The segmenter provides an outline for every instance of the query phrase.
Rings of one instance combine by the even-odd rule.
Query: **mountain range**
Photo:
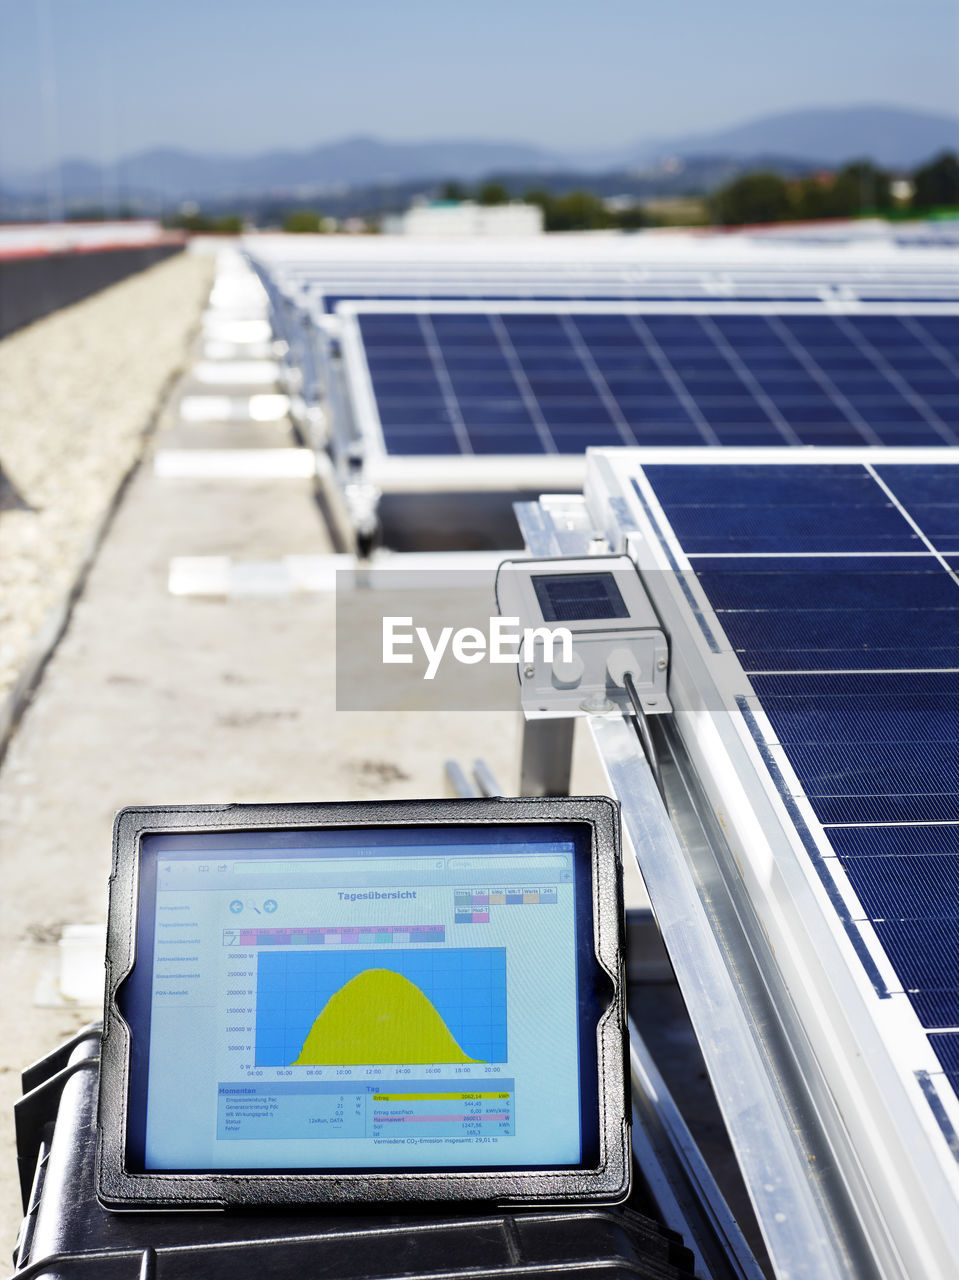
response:
[[[717,131],[694,134],[652,136],[622,148],[588,152],[554,150],[520,143],[470,139],[395,143],[371,137],[352,137],[302,150],[275,150],[253,155],[202,154],[172,147],[148,150],[127,157],[106,171],[90,160],[69,159],[60,165],[59,184],[67,201],[100,198],[109,187],[124,197],[169,203],[267,195],[302,199],[311,195],[338,194],[355,187],[448,179],[473,182],[493,174],[574,172],[586,175],[617,171],[649,179],[681,172],[687,158],[720,157],[741,169],[762,158],[815,167],[836,165],[864,155],[892,169],[909,169],[945,149],[959,149],[959,118],[885,105],[808,109],[768,115]],[[2,183],[7,197],[35,195],[50,189],[50,174],[41,171],[6,175]]]
[[[805,109],[768,115],[717,131],[649,141],[636,145],[633,162],[648,162],[658,154],[713,154],[744,158],[760,152],[813,160],[824,165],[835,166],[856,158],[868,157],[881,166],[894,169],[913,167],[944,149],[959,149],[959,116],[949,116],[884,105],[866,105],[853,107]]]

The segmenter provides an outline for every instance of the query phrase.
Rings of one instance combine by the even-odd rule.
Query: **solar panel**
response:
[[[388,454],[579,454],[592,445],[959,445],[959,315],[837,313],[823,308],[745,311],[622,308],[578,310],[573,303],[523,312],[522,304],[465,306],[399,303],[379,310],[379,303],[342,307],[343,316],[355,318],[383,446]]]
[[[792,805],[797,829],[819,828],[829,854],[812,838],[804,844],[881,998],[905,994],[942,1068],[931,1075],[959,1091],[959,578],[953,553],[959,545],[959,464],[817,464],[647,465],[643,470],[714,613],[700,622],[713,650],[732,649],[749,679],[748,691],[740,703],[782,795],[808,803],[809,821]],[[795,780],[788,783],[775,761],[783,757]],[[883,340],[878,326],[872,327],[869,341]],[[881,955],[889,970],[869,959]]]
[[[613,574],[598,572],[590,575],[580,573],[568,575],[563,574],[533,575],[531,581],[545,621],[554,622],[626,618],[630,616]]]

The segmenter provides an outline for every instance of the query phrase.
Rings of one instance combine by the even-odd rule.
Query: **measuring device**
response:
[[[628,713],[661,714],[672,710],[667,694],[668,641],[631,558],[622,556],[509,560],[500,565],[496,582],[497,606],[502,617],[516,619],[525,636],[519,659],[519,678],[523,711],[527,720],[607,713],[617,708]]]

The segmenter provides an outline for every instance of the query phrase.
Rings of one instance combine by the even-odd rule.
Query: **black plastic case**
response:
[[[98,1204],[94,1189],[99,1036],[95,1027],[24,1073],[25,1096],[17,1106],[17,1136],[26,1214],[15,1259],[18,1278],[52,1280],[311,1280],[335,1276],[341,1280],[454,1280],[458,1277],[590,1277],[594,1280],[693,1280],[693,1258],[678,1236],[650,1218],[639,1179],[629,1204],[605,1208],[565,1208],[490,1213],[468,1207],[431,1206],[404,1215],[373,1208],[366,1211],[315,1210],[311,1213],[108,1212]]]

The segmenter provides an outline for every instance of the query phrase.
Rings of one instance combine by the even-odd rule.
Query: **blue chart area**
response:
[[[256,1066],[287,1066],[297,1059],[314,1022],[332,996],[354,978],[367,970],[386,969],[401,975],[416,986],[431,1003],[466,1056],[485,1062],[507,1061],[506,948],[447,948],[425,950],[312,951],[265,951],[258,955],[255,1060]]]

